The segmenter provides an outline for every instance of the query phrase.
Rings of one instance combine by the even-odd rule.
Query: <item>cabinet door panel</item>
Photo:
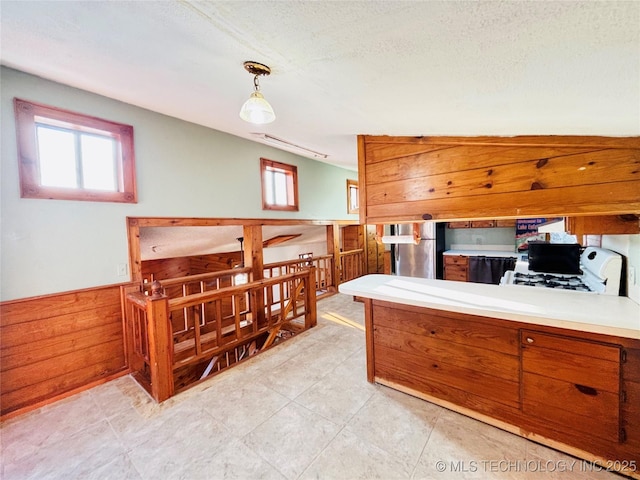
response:
[[[579,385],[535,374],[523,372],[523,412],[560,426],[564,430],[569,429],[608,440],[618,442],[620,421],[619,398],[617,394],[601,390],[581,389]]]

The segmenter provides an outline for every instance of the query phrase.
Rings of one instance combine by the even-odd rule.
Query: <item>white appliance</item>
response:
[[[563,274],[536,272],[528,269],[528,264],[524,262],[518,262],[515,270],[507,271],[501,280],[500,285],[520,287],[524,286],[542,288],[551,288],[569,291],[575,291],[609,295],[619,295],[622,270],[622,256],[610,250],[594,247],[586,247],[580,256],[580,266],[582,273],[578,274]]]

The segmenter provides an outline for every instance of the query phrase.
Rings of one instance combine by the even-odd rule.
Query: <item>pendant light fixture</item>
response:
[[[242,107],[240,112],[240,116],[243,120],[253,124],[265,124],[270,123],[275,120],[275,114],[271,106],[259,91],[259,76],[268,76],[271,72],[269,67],[260,63],[248,61],[243,63],[245,69],[254,76],[254,91]]]

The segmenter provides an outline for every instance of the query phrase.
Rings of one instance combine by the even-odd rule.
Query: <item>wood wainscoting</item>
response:
[[[107,286],[4,302],[0,303],[0,416],[16,415],[71,394],[107,381],[128,371],[124,349],[120,285]]]

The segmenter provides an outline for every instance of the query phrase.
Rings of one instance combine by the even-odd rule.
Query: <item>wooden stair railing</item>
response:
[[[128,293],[125,297],[125,319],[127,342],[127,355],[134,378],[146,389],[156,401],[161,402],[194,382],[204,378],[216,367],[220,371],[272,345],[283,325],[304,316],[304,325],[298,328],[305,330],[316,325],[315,269],[311,267],[297,272],[236,286],[171,298],[164,294],[161,282],[154,282],[149,296],[141,292]],[[188,327],[186,331],[172,332],[172,317],[175,313]],[[268,346],[263,346],[274,333]],[[225,309],[232,309],[226,316]]]
[[[285,324],[284,319],[285,321],[289,313],[293,310],[295,303],[300,296],[303,291],[304,287],[304,281],[299,281],[296,288],[294,293],[291,297],[286,305],[282,314],[282,320],[279,324],[271,329],[267,338],[261,349],[264,350],[270,347],[275,340],[277,336],[281,329]]]

